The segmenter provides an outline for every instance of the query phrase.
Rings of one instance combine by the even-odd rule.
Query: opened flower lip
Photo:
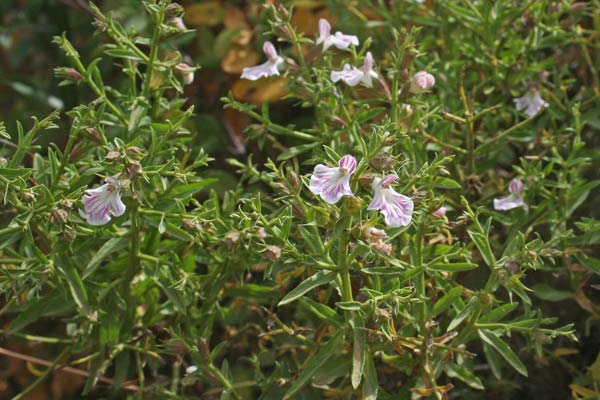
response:
[[[524,110],[524,112],[528,117],[532,117],[538,113],[544,108],[548,106],[548,103],[543,100],[539,91],[536,85],[530,85],[530,86],[526,94],[518,98],[514,99],[515,106],[518,111]]]
[[[378,79],[378,74],[373,69],[374,60],[371,52],[367,52],[362,68],[353,67],[348,64],[344,64],[343,70],[339,71],[332,71],[330,77],[333,82],[343,81],[348,85],[352,87],[357,85],[360,83],[368,87],[373,87],[372,79]]]
[[[242,79],[257,80],[263,77],[278,76],[279,74],[279,66],[283,64],[284,62],[283,58],[277,54],[277,52],[274,46],[271,42],[267,41],[263,45],[263,50],[268,59],[265,63],[252,67],[247,67],[243,69],[241,77]]]
[[[345,155],[338,161],[338,167],[328,167],[322,164],[316,165],[310,180],[309,188],[312,193],[319,196],[325,201],[330,204],[335,204],[345,195],[352,196],[353,193],[350,187],[350,177],[356,171],[357,163],[356,159],[350,155]]]
[[[523,197],[524,193],[524,186],[522,181],[518,179],[513,179],[509,184],[509,189],[510,195],[503,198],[495,199],[493,200],[494,210],[505,211],[520,207],[527,209],[527,205],[524,201]]]
[[[331,26],[327,20],[321,18],[319,21],[319,36],[316,41],[317,45],[323,44],[323,52],[327,51],[331,46],[335,47],[342,50],[348,49],[350,45],[358,46],[359,42],[358,37],[353,35],[346,35],[339,31],[334,34],[331,34]]]
[[[90,224],[95,226],[107,224],[113,216],[117,217],[123,215],[126,209],[125,205],[122,201],[120,195],[121,186],[120,182],[116,179],[110,177],[105,179],[105,184],[93,189],[86,190],[82,200],[84,207],[84,211],[79,210],[80,215]]]
[[[372,185],[374,192],[373,198],[367,209],[370,210],[378,210],[384,215],[384,219],[387,225],[391,227],[400,227],[409,225],[412,219],[412,215],[414,208],[414,204],[412,199],[395,191],[390,186],[399,176],[391,174],[380,178],[374,178]]]

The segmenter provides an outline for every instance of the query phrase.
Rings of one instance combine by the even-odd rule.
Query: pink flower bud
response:
[[[431,89],[435,84],[435,80],[434,76],[425,71],[418,71],[413,77],[410,88],[410,92],[415,93],[419,93],[427,91]]]

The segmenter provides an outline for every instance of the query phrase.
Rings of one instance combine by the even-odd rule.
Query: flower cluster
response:
[[[363,65],[358,67],[345,63],[342,70],[330,72],[330,78],[334,83],[341,81],[352,87],[361,84],[367,87],[373,87],[373,79],[378,79],[379,75],[374,69],[374,60],[371,52],[367,52],[363,61]],[[272,42],[266,41],[263,46],[263,50],[268,59],[265,63],[252,67],[243,68],[241,79],[256,80],[264,77],[277,76],[281,73],[279,69],[284,63],[283,58],[279,56]],[[323,53],[332,47],[342,50],[346,50],[353,46],[359,46],[359,40],[357,36],[353,35],[348,35],[338,31],[332,34],[330,23],[324,19],[319,19],[319,35],[315,42],[317,46],[322,46]],[[424,71],[417,72],[411,82],[411,92],[416,94],[427,91],[432,88],[435,83],[435,78],[430,74]]]
[[[353,196],[350,184],[351,175],[356,171],[357,163],[356,159],[350,155],[345,155],[339,160],[338,167],[328,167],[322,164],[316,165],[310,180],[309,188],[312,193],[319,196],[328,203],[333,204],[337,203],[344,195]],[[391,227],[407,226],[411,222],[414,205],[412,199],[395,191],[391,185],[399,176],[391,174],[381,178],[377,177],[373,179],[372,186],[374,192],[372,200],[367,209],[372,210],[378,210],[383,214],[386,224]]]

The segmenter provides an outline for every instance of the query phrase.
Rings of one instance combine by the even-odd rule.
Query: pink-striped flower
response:
[[[330,77],[333,82],[343,81],[348,85],[353,87],[360,83],[368,87],[372,87],[372,79],[378,79],[378,74],[373,69],[373,58],[371,52],[367,52],[362,68],[359,68],[345,64],[342,71],[332,71]]]
[[[244,68],[242,72],[241,78],[254,81],[264,77],[275,76],[279,76],[279,66],[284,63],[283,58],[278,55],[274,46],[271,42],[267,41],[263,44],[263,50],[268,59],[266,62],[257,66]]]
[[[110,177],[105,179],[105,184],[94,189],[87,189],[83,197],[82,201],[85,211],[78,210],[80,214],[90,225],[103,225],[109,222],[112,216],[118,217],[124,214],[126,207],[120,197],[121,183],[116,179]]]
[[[331,27],[328,21],[324,19],[319,19],[319,36],[316,41],[317,45],[323,44],[323,52],[327,51],[331,46],[335,47],[342,50],[348,49],[351,44],[355,46],[359,46],[359,41],[357,36],[351,35],[346,35],[340,32],[339,31],[332,35],[331,32]]]
[[[374,195],[372,200],[368,207],[368,210],[379,210],[384,215],[384,219],[387,225],[391,227],[396,227],[407,226],[411,222],[414,205],[413,201],[408,197],[398,193],[390,187],[391,183],[399,178],[395,175],[388,175],[382,178],[374,178],[372,185],[374,191]]]
[[[338,167],[328,167],[322,164],[316,165],[311,178],[309,188],[312,193],[319,196],[328,203],[333,204],[337,203],[344,195],[353,196],[350,186],[350,176],[356,171],[357,163],[356,159],[350,155],[345,155],[339,160]]]
[[[527,209],[527,206],[523,199],[524,186],[521,180],[517,179],[513,179],[509,184],[509,189],[510,195],[506,197],[498,199],[494,199],[493,203],[494,205],[494,209],[504,211],[509,210],[520,207]]]
[[[530,86],[526,94],[521,97],[517,98],[513,100],[518,111],[524,110],[524,112],[528,117],[532,117],[549,105],[542,98],[536,84]]]

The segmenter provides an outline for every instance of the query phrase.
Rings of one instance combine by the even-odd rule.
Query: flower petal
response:
[[[310,183],[309,188],[315,195],[320,195],[323,200],[331,204],[335,204],[345,195],[353,195],[349,184],[350,178],[350,174],[342,174],[338,168],[333,168],[327,167],[319,163],[315,168]]]
[[[121,186],[119,181],[113,178],[107,178],[105,184],[97,188],[87,190],[82,198],[82,202],[84,206],[84,211],[79,210],[80,215],[91,225],[102,225],[108,223],[111,219],[111,215],[115,216],[119,216],[124,214],[126,207],[120,197],[120,190]]]
[[[349,155],[344,155],[340,160],[338,164],[340,169],[344,169],[348,174],[353,174],[355,171],[357,166],[357,162],[355,158],[353,156]]]
[[[413,201],[408,197],[398,193],[393,189],[388,187],[391,183],[397,179],[397,175],[389,175],[382,178],[375,178],[372,185],[375,191],[373,198],[367,210],[379,210],[384,216],[384,220],[388,226],[393,227],[407,226],[411,222],[414,205]]]
[[[522,207],[527,208],[527,206],[524,202],[522,197],[518,197],[511,194],[506,197],[498,199],[494,199],[493,203],[495,210],[503,211],[510,210],[515,208]]]
[[[350,86],[355,86],[360,83],[363,77],[364,73],[359,69],[355,67],[351,67],[349,64],[345,64],[343,71],[332,71],[330,77],[333,82],[338,82],[340,79]]]
[[[329,23],[326,19],[321,18],[319,21],[319,36],[316,42],[317,46],[318,45],[324,42],[330,35],[331,27]],[[324,51],[326,50],[325,48]]]
[[[276,63],[278,58],[278,55],[276,50],[273,44],[269,41],[265,41],[263,45],[263,51],[264,53],[271,62]]]
[[[242,72],[241,78],[250,80],[254,81],[259,79],[263,77],[275,76],[279,75],[278,66],[279,62],[273,62],[270,60],[258,66],[244,68]]]
[[[397,227],[406,226],[410,224],[414,207],[412,199],[396,192],[393,189],[389,188],[384,190],[386,191],[383,197],[382,206],[380,210],[384,217],[386,224],[391,227]]]

